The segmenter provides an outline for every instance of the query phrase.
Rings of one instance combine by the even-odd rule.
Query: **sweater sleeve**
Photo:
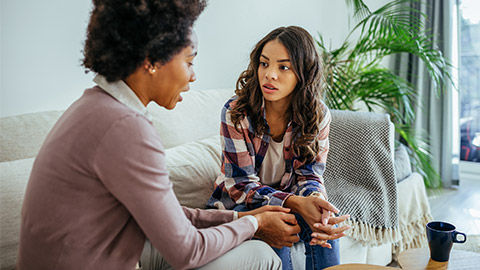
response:
[[[196,228],[206,228],[223,224],[229,222],[233,221],[234,217],[234,211],[228,210],[217,210],[209,209],[211,210],[197,209],[193,209],[186,207],[182,206],[184,212],[186,216],[192,223]]]
[[[93,162],[95,172],[100,180],[119,202],[125,206],[127,215],[131,215],[155,247],[175,269],[182,269],[198,267],[205,264],[214,259],[253,236],[255,231],[254,225],[247,219],[243,218],[221,225],[217,224],[234,219],[232,214],[222,212],[215,214],[198,210],[186,210],[181,207],[172,189],[172,184],[169,180],[164,150],[159,138],[150,122],[140,115],[129,115],[119,119],[112,125],[99,144]],[[192,223],[189,218],[197,225],[210,228],[197,229]],[[219,216],[219,222],[212,221]],[[219,225],[214,227],[208,225]]]

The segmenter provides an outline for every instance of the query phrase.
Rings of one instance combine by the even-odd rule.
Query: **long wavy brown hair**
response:
[[[298,81],[293,93],[291,108],[295,122],[298,126],[294,127],[294,150],[300,161],[310,163],[314,161],[317,154],[320,150],[318,139],[320,125],[325,113],[321,100],[323,95],[322,82],[322,66],[312,36],[304,29],[297,26],[290,26],[286,27],[280,27],[272,31],[257,43],[250,55],[250,62],[248,67],[239,77],[235,92],[238,97],[236,105],[231,112],[231,118],[236,127],[240,126],[240,122],[247,114],[250,118],[256,135],[262,135],[269,129],[263,118],[263,113],[261,109],[263,98],[258,76],[258,69],[263,48],[268,41],[276,40],[283,44],[288,52],[290,60]]]

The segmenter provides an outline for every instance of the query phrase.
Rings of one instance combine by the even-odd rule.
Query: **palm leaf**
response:
[[[354,17],[359,20],[361,20],[370,15],[371,13],[370,9],[362,2],[364,1],[354,0],[348,0],[346,1],[348,6],[353,6],[354,10]]]
[[[424,29],[423,19],[426,15],[408,5],[412,0],[394,0],[373,11],[361,0],[346,0],[348,6],[353,7],[354,16],[359,22],[351,31],[342,45],[337,49],[328,49],[321,34],[317,40],[324,64],[324,80],[326,104],[334,109],[355,110],[358,103],[363,103],[370,112],[379,107],[390,114],[392,121],[395,125],[398,139],[409,145],[413,165],[419,173],[423,175],[427,187],[435,188],[442,184],[439,175],[431,165],[431,155],[428,151],[428,139],[426,135],[417,136],[412,127],[415,118],[414,105],[416,97],[414,88],[404,79],[381,65],[385,57],[397,54],[408,53],[418,57],[425,65],[428,74],[435,84],[452,83],[452,78],[447,70],[452,67],[444,58],[440,51],[432,44],[432,37]],[[350,40],[356,31],[358,39],[354,42]],[[437,94],[442,94],[440,89]]]

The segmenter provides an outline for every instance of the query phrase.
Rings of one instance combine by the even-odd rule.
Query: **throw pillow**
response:
[[[221,148],[218,134],[209,138],[180,145],[166,150],[167,167],[168,167],[170,180],[173,184],[173,188],[180,203],[182,205],[194,208],[205,208],[206,203],[213,192],[213,188],[214,182],[220,173],[221,157]]]
[[[410,160],[407,150],[407,148],[404,144],[400,144],[395,150],[394,157],[394,167],[397,183],[400,182],[408,177],[412,172]]]

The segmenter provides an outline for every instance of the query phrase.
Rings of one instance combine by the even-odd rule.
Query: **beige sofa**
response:
[[[149,105],[149,109],[152,114],[154,124],[163,140],[166,151],[171,180],[180,202],[187,206],[204,208],[206,201],[213,190],[213,182],[220,170],[220,146],[218,134],[220,110],[226,100],[232,96],[233,90],[224,89],[218,90],[192,91],[184,95],[184,101],[178,104],[176,110],[168,111],[153,104]],[[18,245],[18,237],[22,202],[30,171],[37,153],[44,139],[62,112],[57,110],[2,118],[0,120],[0,210],[1,220],[0,269],[14,269]],[[424,236],[411,231],[420,231],[429,217],[429,209],[421,176],[414,173],[397,185],[396,195],[398,203],[398,224],[396,241],[384,241],[373,245],[358,237],[343,237],[340,242],[342,263],[365,263],[387,265],[392,259],[392,254],[406,247],[424,245]],[[292,255],[295,269],[303,268],[302,246],[297,244]],[[342,138],[342,134],[331,134],[331,140],[348,141],[350,138]],[[391,124],[388,128],[390,139],[390,152],[393,148],[393,130]],[[328,162],[326,167],[343,166],[334,162]],[[393,156],[381,162],[393,163]],[[333,115],[343,112],[332,112]],[[373,135],[372,140],[377,139]],[[362,163],[361,159],[357,162]]]

